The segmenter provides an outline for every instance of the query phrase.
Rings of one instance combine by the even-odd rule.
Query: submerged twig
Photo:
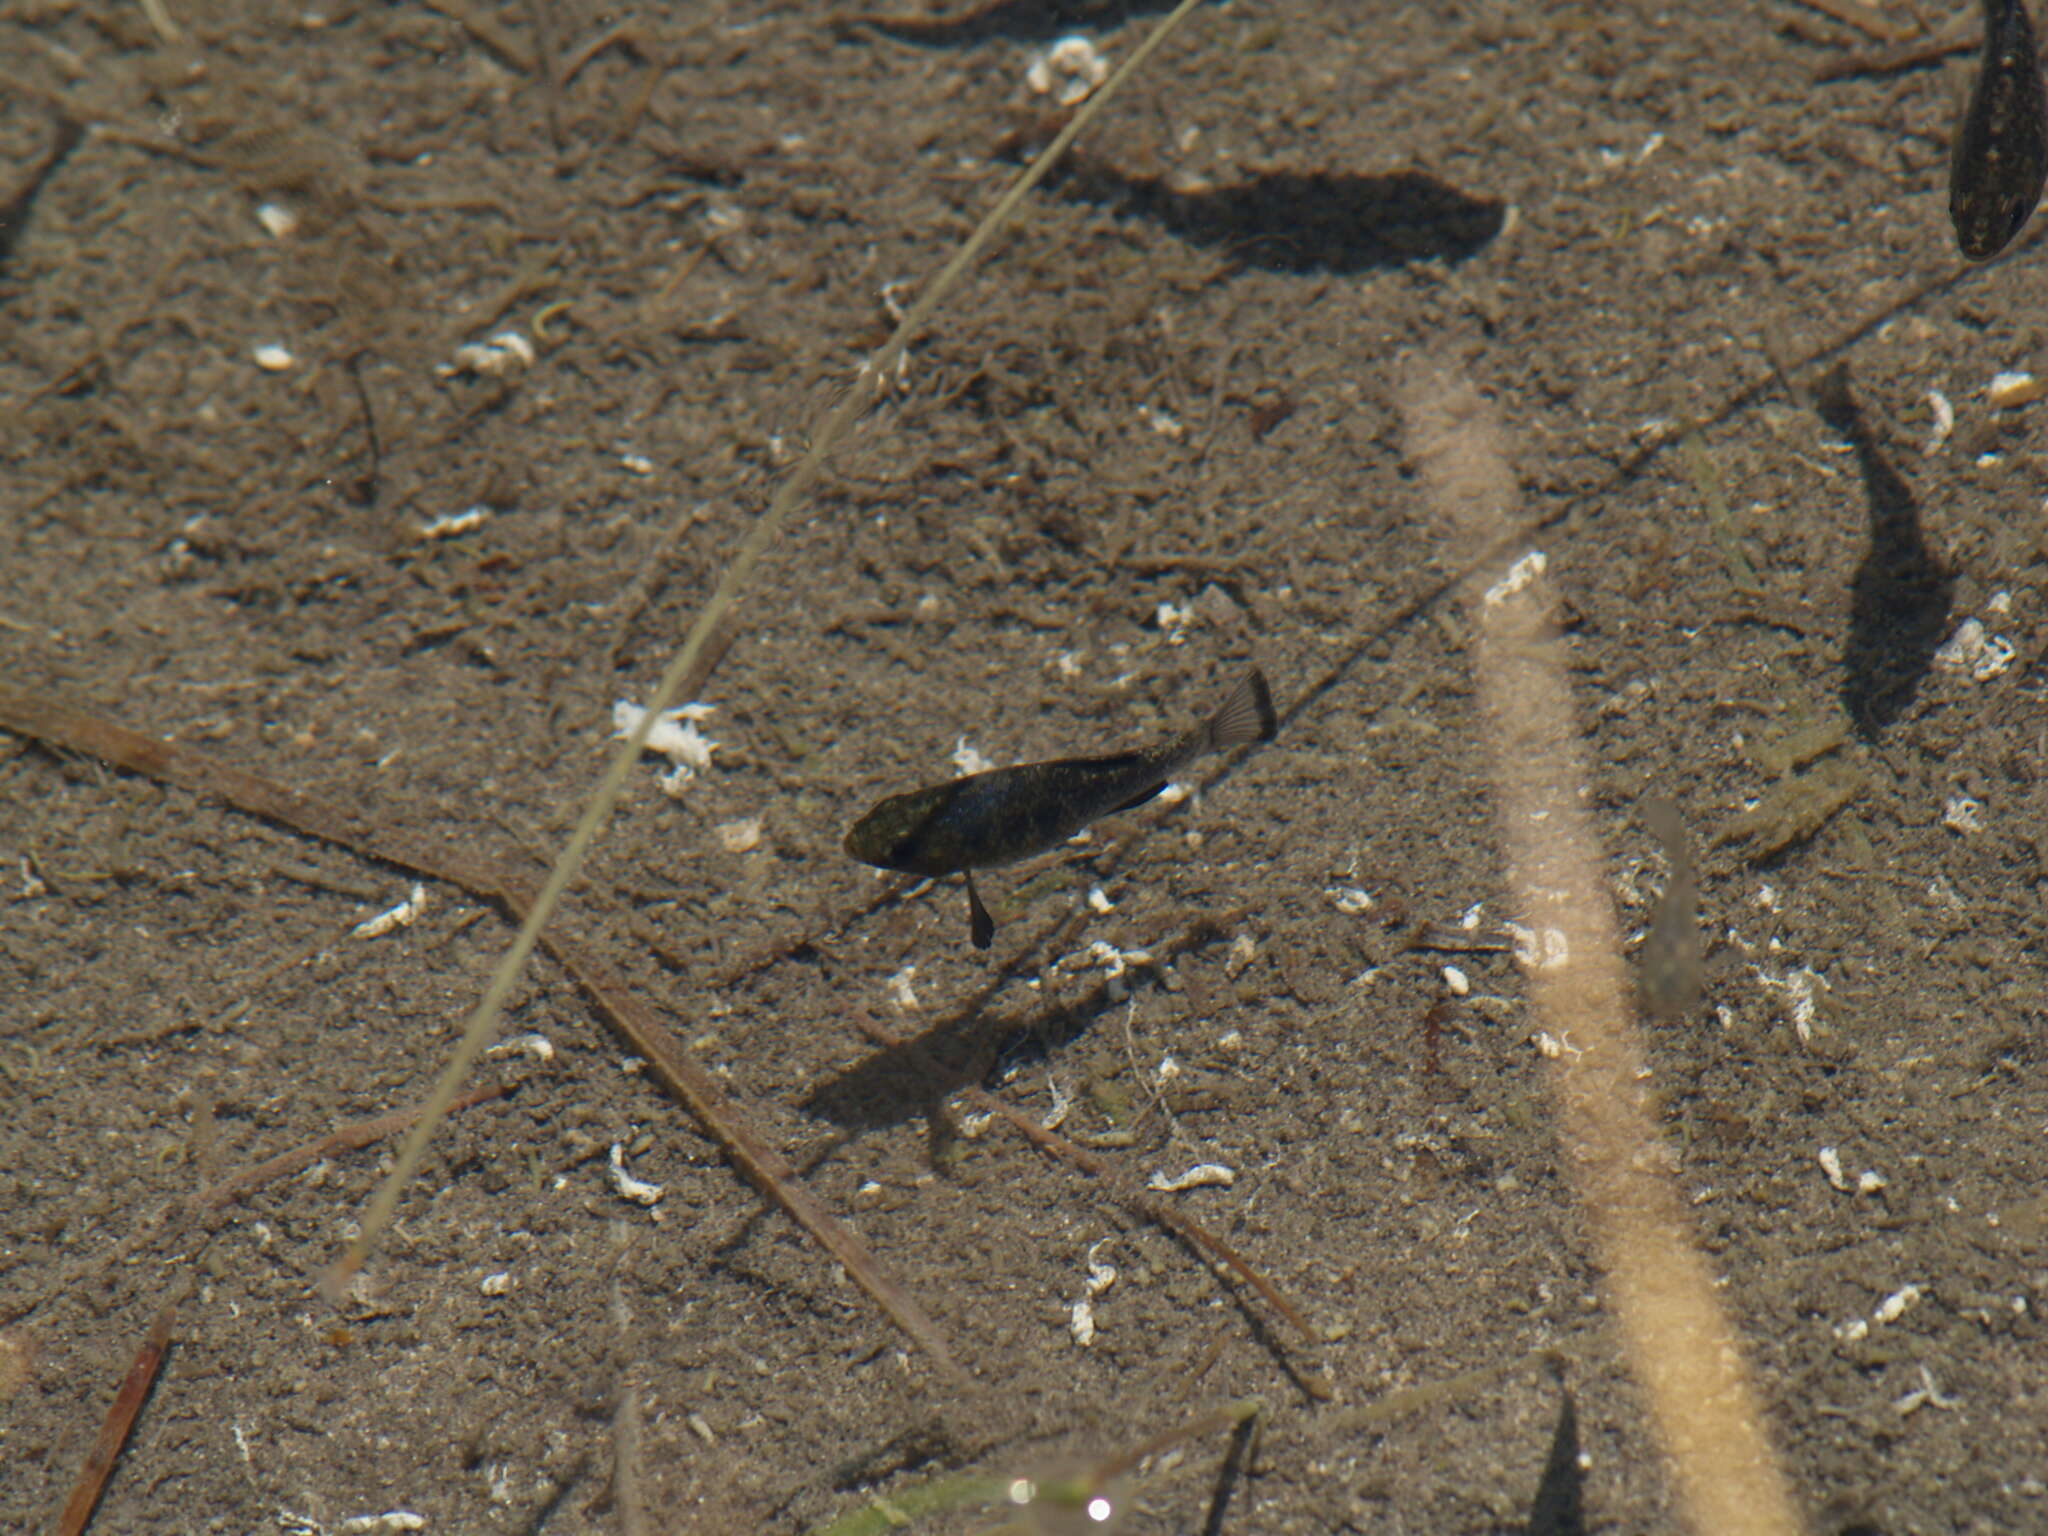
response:
[[[1812,76],[1817,84],[1857,76],[1882,76],[1900,73],[1934,63],[1952,54],[1977,50],[1982,44],[1981,31],[1966,22],[1964,27],[1954,27],[1896,46],[1859,53],[1843,54],[1816,68]]]
[[[55,1536],[80,1536],[86,1527],[154,1383],[167,1353],[173,1316],[187,1289],[182,1284],[161,1306],[118,1391],[54,1528]]]
[[[1859,0],[1798,0],[1804,5],[1881,41],[1896,42],[1906,36],[1905,30]]]
[[[139,734],[95,715],[28,692],[0,687],[0,727],[94,756],[117,767],[224,800],[245,812],[461,888],[532,926],[538,898],[525,878],[485,858],[392,829],[351,810],[308,796],[179,744]],[[904,1287],[876,1260],[861,1241],[813,1196],[784,1157],[757,1137],[715,1079],[695,1062],[616,975],[581,944],[559,932],[548,935],[545,946],[592,998],[609,1022],[759,1190],[778,1205],[844,1266],[851,1278],[956,1381],[965,1379],[944,1337]],[[469,1059],[458,1056],[459,1071],[446,1072],[419,1115],[410,1144],[417,1150],[421,1128],[456,1101],[455,1079],[466,1073]]]
[[[196,1191],[179,1202],[168,1202],[105,1253],[74,1265],[32,1294],[0,1302],[0,1323],[9,1323],[38,1309],[54,1296],[75,1291],[82,1282],[135,1254],[155,1235],[208,1212],[231,1204],[265,1185],[310,1166],[322,1159],[362,1148],[408,1127],[418,1116],[424,1106],[416,1105],[348,1124]],[[452,1107],[456,1111],[509,1095],[514,1084],[494,1084],[473,1089],[461,1095]]]

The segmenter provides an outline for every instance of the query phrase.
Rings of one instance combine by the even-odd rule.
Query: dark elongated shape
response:
[[[845,836],[845,852],[859,861],[890,870],[935,877],[958,872],[968,876],[972,938],[977,948],[987,948],[995,928],[973,886],[971,870],[1015,862],[1055,847],[1100,817],[1144,803],[1161,792],[1176,774],[1204,754],[1274,737],[1278,725],[1265,678],[1256,668],[1247,674],[1206,721],[1156,748],[1102,757],[1060,759],[986,771],[886,798],[861,817]]]
[[[1950,213],[1960,251],[1969,261],[1988,261],[2002,252],[2020,232],[2038,204],[2048,175],[2048,99],[2044,94],[2035,40],[2024,0],[1985,0],[1985,41],[1980,67],[1951,155]]]

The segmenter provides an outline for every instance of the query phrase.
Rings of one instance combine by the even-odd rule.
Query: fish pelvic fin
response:
[[[970,940],[977,950],[988,950],[992,945],[995,928],[995,922],[983,903],[976,887],[971,871],[963,871],[969,903],[970,925]]]
[[[1267,682],[1260,670],[1253,668],[1241,679],[1205,724],[1206,750],[1219,751],[1254,742],[1270,741],[1277,735],[1278,723]]]

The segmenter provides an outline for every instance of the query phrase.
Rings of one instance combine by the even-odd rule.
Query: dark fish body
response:
[[[1061,759],[991,770],[889,797],[868,811],[847,833],[843,847],[852,858],[881,868],[930,877],[967,873],[975,945],[986,948],[994,928],[972,884],[972,870],[1016,862],[1056,847],[1101,816],[1137,806],[1159,794],[1177,773],[1205,753],[1272,738],[1278,726],[1265,679],[1257,670],[1248,673],[1209,719],[1173,740],[1150,749],[1102,757]]]
[[[887,869],[934,877],[971,869],[1012,863],[1054,848],[1103,815],[1140,804],[1161,792],[1174,775],[1205,753],[1273,736],[1276,721],[1263,675],[1253,671],[1209,720],[1171,741],[1148,750],[1103,757],[1061,759],[987,771],[886,798],[861,818],[846,835],[845,850],[857,860]]]
[[[1057,846],[1107,812],[1142,803],[1162,790],[1184,758],[1176,743],[1154,751],[1109,757],[1064,759],[997,769],[891,797],[864,816],[847,835],[846,848],[856,859],[888,869],[934,877],[969,869],[1012,863]]]
[[[1970,261],[1988,261],[2004,250],[2019,233],[2039,202],[2048,173],[2048,99],[2044,94],[2035,41],[2024,0],[1986,0],[1985,43],[1979,72],[1952,150],[1950,212],[1959,248]]]

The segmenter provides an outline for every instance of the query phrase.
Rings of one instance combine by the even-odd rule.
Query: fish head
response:
[[[934,875],[949,872],[954,866],[942,862],[934,868],[933,850],[927,847],[929,828],[951,785],[943,785],[892,796],[874,806],[848,829],[843,842],[844,852],[857,861],[881,868],[908,873]]]
[[[2048,95],[2044,95],[2038,56],[2026,8],[2016,0],[2002,0],[1988,8],[1986,53],[1950,152],[1950,214],[1959,250],[1970,261],[1987,261],[1999,255],[2017,237],[2039,203],[2048,177]]]
[[[1968,261],[1983,262],[1998,256],[2017,237],[2030,218],[2038,201],[2038,190],[1979,189],[1966,198],[1959,187],[1957,196],[1952,198],[1951,213],[1959,251]]]

